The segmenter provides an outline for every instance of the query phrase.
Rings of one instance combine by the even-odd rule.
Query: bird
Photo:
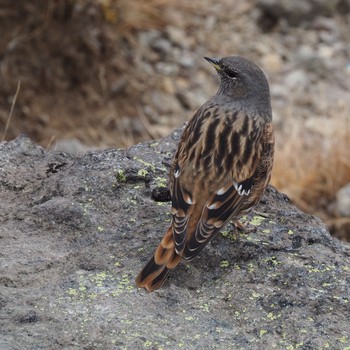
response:
[[[136,277],[136,285],[151,292],[161,287],[169,274],[182,260],[190,262],[221,229],[230,221],[235,222],[254,208],[262,196],[271,178],[274,154],[274,136],[270,93],[267,78],[261,69],[254,62],[239,56],[231,56],[222,58],[204,57],[216,69],[220,83],[216,94],[198,109],[185,127],[171,165],[169,180],[172,201],[171,214],[172,218],[171,223],[152,257]]]

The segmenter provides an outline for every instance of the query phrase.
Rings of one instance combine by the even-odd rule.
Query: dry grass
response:
[[[327,120],[314,121],[315,125],[294,120],[288,127],[288,135],[281,135],[277,138],[276,157],[272,181],[273,185],[286,194],[303,210],[310,213],[316,214],[326,221],[336,215],[330,204],[334,202],[338,189],[350,182],[350,159],[349,155],[350,145],[350,112],[344,108],[342,111],[330,111],[334,114]]]
[[[2,55],[0,66],[0,129],[3,130],[8,122],[8,113],[18,80],[22,81],[21,94],[16,105],[12,119],[6,130],[6,139],[11,139],[24,132],[37,142],[45,146],[49,145],[57,139],[76,138],[88,145],[111,145],[128,146],[149,137],[150,128],[147,120],[139,120],[138,116],[141,109],[141,98],[142,90],[139,86],[147,79],[134,64],[135,38],[136,31],[162,27],[168,19],[166,9],[170,9],[175,0],[48,0],[37,0],[30,2],[19,0],[14,3],[6,0],[0,13],[2,37],[0,39],[0,48]],[[130,104],[130,99],[139,103]]]
[[[6,136],[7,131],[10,124],[14,108],[20,89],[20,82],[19,80],[17,87],[17,89],[12,102],[10,112],[5,126],[1,140],[2,141],[4,141]]]
[[[119,33],[126,37],[136,30],[143,30],[162,27],[166,22],[166,18],[164,15],[164,11],[175,0],[146,0],[148,1],[140,0],[98,0],[102,7],[105,19],[108,22],[114,24],[118,27]]]

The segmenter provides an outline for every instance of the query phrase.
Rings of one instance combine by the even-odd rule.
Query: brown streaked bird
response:
[[[246,214],[258,203],[266,188],[271,176],[274,152],[274,139],[269,87],[266,77],[259,67],[243,57],[233,56],[220,59],[205,57],[216,69],[220,79],[220,86],[216,94],[196,111],[184,131],[172,164],[170,175],[170,189],[172,197],[172,222],[150,260],[136,278],[136,285],[152,292],[163,284],[169,272],[177,266],[182,258],[190,262],[203,248],[230,220],[237,221],[242,216]]]

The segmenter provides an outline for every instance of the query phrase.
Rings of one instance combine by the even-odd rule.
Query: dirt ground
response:
[[[319,215],[338,238],[350,239],[350,217],[340,217],[337,209],[336,194],[340,188],[350,182],[349,138],[350,126],[349,78],[350,44],[348,29],[350,25],[349,2],[345,0],[295,2],[266,0],[232,1],[197,0],[192,2],[167,0],[99,0],[19,1],[1,0],[0,21],[0,137],[9,140],[23,133],[42,146],[72,152],[82,152],[91,148],[124,147],[148,139],[155,139],[165,135],[189,119],[195,109],[216,91],[217,83],[215,74],[201,57],[210,56],[242,55],[250,58],[263,68],[270,82],[277,141],[277,154],[272,182],[280,190],[288,194],[303,210]],[[14,105],[14,97],[20,80],[20,89]]]

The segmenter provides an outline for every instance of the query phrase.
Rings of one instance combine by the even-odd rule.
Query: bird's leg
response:
[[[245,234],[248,234],[256,231],[258,229],[254,226],[249,228],[247,224],[243,224],[240,220],[236,220],[231,222],[235,229],[236,230]]]
[[[232,224],[234,226],[235,230],[244,231],[246,230],[246,225],[244,224],[239,220],[235,221],[233,221]]]

